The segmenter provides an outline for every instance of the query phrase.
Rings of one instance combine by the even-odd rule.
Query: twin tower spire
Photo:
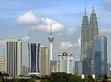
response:
[[[90,14],[95,14],[94,4],[94,0],[91,1],[93,2],[92,9],[92,13]],[[87,16],[86,5],[86,1],[85,4],[84,16]]]
[[[85,5],[85,9],[82,21],[82,25],[80,26],[82,27],[81,30],[81,60],[88,58],[92,58],[93,55],[92,50],[93,52],[93,42],[95,37],[98,36],[98,23],[95,10],[94,7],[94,2],[93,0],[92,13],[91,11],[90,21],[89,21],[86,10],[86,3]]]

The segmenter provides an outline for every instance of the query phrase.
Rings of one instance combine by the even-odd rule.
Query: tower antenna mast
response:
[[[85,13],[86,11],[86,0],[85,1]]]
[[[93,6],[93,10],[94,8],[94,0],[92,0]]]
[[[52,24],[50,24],[50,35],[52,35]]]

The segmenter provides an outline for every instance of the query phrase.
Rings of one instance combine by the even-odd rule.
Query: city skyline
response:
[[[24,45],[27,46],[27,44],[26,43],[32,41],[43,44],[44,45],[49,46],[49,43],[47,37],[49,36],[49,32],[48,32],[50,28],[49,24],[51,21],[54,25],[53,29],[54,33],[53,35],[55,38],[53,47],[55,51],[53,52],[54,54],[54,56],[52,57],[56,58],[57,54],[62,52],[65,51],[66,51],[73,54],[74,58],[74,60],[79,60],[80,58],[80,38],[81,22],[84,10],[85,4],[85,0],[69,1],[64,0],[58,1],[60,0],[37,0],[39,1],[32,0],[31,2],[28,0],[22,0],[16,1],[18,0],[13,0],[9,1],[5,0],[4,1],[0,1],[1,5],[0,6],[0,19],[1,21],[0,26],[2,29],[0,32],[0,39],[3,39],[9,37],[19,37],[23,38],[24,42],[26,42]],[[111,6],[110,7],[111,1],[109,0],[97,0],[99,1],[94,0],[95,10],[97,14],[99,26],[98,26],[100,34],[100,35],[104,35],[108,37],[108,62],[110,62],[111,56],[110,57],[111,51],[110,53],[111,43],[109,42],[111,39],[111,30],[110,26],[111,26],[109,17],[111,16],[110,14]],[[86,3],[86,8],[88,16],[90,16],[92,8],[92,0],[87,0]],[[26,58],[28,59],[28,54],[27,55],[24,51],[23,58],[26,56],[27,56]],[[23,60],[23,64],[26,64],[27,61],[25,61]]]

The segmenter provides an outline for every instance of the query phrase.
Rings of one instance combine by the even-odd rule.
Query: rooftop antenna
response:
[[[93,10],[94,8],[94,0],[92,0],[93,6]]]
[[[94,0],[92,0],[92,13],[95,13],[94,6]]]
[[[52,22],[50,25],[50,35],[52,35]]]
[[[85,13],[86,11],[86,0],[85,1]]]
[[[86,13],[86,0],[85,1],[85,8],[84,15],[88,15]]]

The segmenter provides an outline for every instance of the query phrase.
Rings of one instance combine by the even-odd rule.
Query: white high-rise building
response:
[[[22,43],[21,39],[17,38],[8,38],[7,40],[6,38],[5,51],[5,56],[6,68],[6,72],[10,74],[12,76],[16,76],[21,75],[21,70],[22,72],[21,68],[22,70]]]
[[[2,56],[0,56],[0,72],[5,72],[5,64],[4,57]]]
[[[73,56],[72,55],[65,52],[63,53],[58,55],[57,64],[57,71],[60,72],[72,73],[73,75],[73,70],[74,66],[72,65],[74,65]]]

